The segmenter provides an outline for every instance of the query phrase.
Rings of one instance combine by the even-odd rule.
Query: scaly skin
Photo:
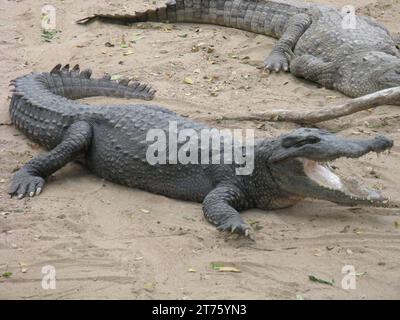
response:
[[[329,6],[312,4],[297,1],[231,0],[170,0],[164,7],[128,15],[117,15],[99,14],[79,20],[78,23],[85,24],[97,19],[106,22],[129,24],[137,22],[152,21],[187,22],[215,24],[249,31],[274,37],[279,39],[265,62],[266,68],[273,71],[291,71],[294,75],[311,80],[331,89],[335,89],[351,97],[356,97],[391,87],[400,86],[400,53],[393,38],[385,27],[371,18],[357,15],[355,29],[348,29],[341,27],[344,15],[340,10]]]
[[[249,235],[251,229],[239,215],[239,211],[251,208],[275,209],[289,206],[306,197],[318,198],[349,205],[387,206],[387,200],[379,195],[377,191],[354,186],[348,190],[346,186],[339,188],[309,177],[307,173],[314,168],[316,161],[328,161],[340,157],[359,157],[368,152],[381,152],[392,147],[393,141],[382,136],[373,139],[357,140],[342,138],[319,129],[300,129],[274,139],[262,139],[255,142],[254,153],[254,169],[250,175],[236,175],[237,164],[178,163],[173,165],[168,158],[168,164],[149,164],[146,154],[153,142],[145,140],[150,129],[161,129],[167,134],[171,122],[177,122],[177,133],[184,129],[191,129],[198,134],[201,129],[210,129],[205,125],[191,121],[161,107],[148,105],[128,105],[94,106],[72,101],[69,97],[74,99],[97,95],[149,99],[153,98],[154,92],[150,87],[136,83],[131,84],[123,78],[118,84],[107,77],[100,79],[90,79],[91,71],[87,70],[80,73],[77,65],[70,72],[67,66],[61,69],[59,64],[49,73],[32,74],[18,78],[13,83],[15,87],[10,106],[10,113],[13,123],[31,139],[51,150],[46,154],[40,155],[30,161],[17,171],[12,180],[10,194],[19,198],[41,194],[47,177],[69,162],[78,158],[95,174],[113,182],[178,199],[202,202],[205,217],[219,229]],[[223,143],[220,150],[213,148],[208,155],[208,163],[212,163],[212,151],[218,150],[223,160],[224,150]],[[201,155],[202,137],[199,133],[197,137],[198,154]],[[317,171],[327,172],[327,168],[319,166]],[[178,151],[187,142],[178,142]]]

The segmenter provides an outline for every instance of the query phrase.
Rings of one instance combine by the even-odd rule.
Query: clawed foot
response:
[[[274,52],[269,55],[265,61],[265,68],[271,71],[279,72],[280,71],[288,71],[289,69],[289,61],[287,57],[284,53]]]
[[[253,230],[250,226],[245,223],[240,219],[235,218],[231,218],[217,227],[218,231],[225,231],[238,234],[249,238],[253,240]]]
[[[26,171],[22,169],[16,172],[12,180],[11,186],[9,192],[10,196],[16,196],[19,200],[27,196],[32,197],[40,194],[43,189],[44,183],[44,179],[38,176],[35,176]]]

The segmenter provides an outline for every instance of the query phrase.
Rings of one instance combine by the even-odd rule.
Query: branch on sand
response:
[[[334,119],[355,113],[364,110],[383,105],[400,105],[400,87],[396,87],[392,88],[386,89],[377,92],[349,100],[342,104],[331,106],[326,106],[322,108],[317,108],[313,110],[304,110],[298,111],[279,109],[256,113],[233,114],[221,116],[219,120],[255,121],[271,121],[292,122],[302,124],[311,124]],[[207,120],[215,119],[208,116],[206,117],[202,117],[202,119]]]

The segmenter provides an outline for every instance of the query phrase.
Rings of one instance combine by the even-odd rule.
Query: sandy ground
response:
[[[76,63],[93,69],[96,75],[107,73],[131,76],[152,84],[158,91],[155,102],[190,117],[225,114],[239,110],[259,111],[278,106],[300,109],[304,106],[323,106],[348,99],[342,95],[295,78],[289,74],[268,75],[256,68],[272,48],[276,40],[264,36],[216,26],[198,25],[155,25],[150,28],[128,27],[96,24],[86,27],[75,25],[74,21],[93,12],[96,5],[109,11],[122,12],[148,8],[154,4],[147,1],[103,1],[91,0],[79,2],[30,0],[12,1],[0,0],[0,13],[0,274],[11,272],[11,277],[0,277],[0,298],[44,299],[98,298],[227,299],[294,299],[298,296],[307,299],[363,299],[400,298],[400,246],[399,209],[349,208],[327,202],[307,200],[289,209],[267,212],[252,210],[244,213],[245,219],[259,225],[255,243],[226,236],[207,223],[203,217],[200,204],[178,201],[113,184],[99,179],[77,164],[70,164],[52,176],[40,198],[19,200],[10,199],[6,192],[12,172],[33,156],[43,151],[10,125],[8,114],[9,97],[8,84],[11,79],[32,71],[47,71],[58,63]],[[379,133],[386,134],[396,141],[392,153],[378,158],[375,154],[362,157],[359,161],[340,161],[336,164],[347,174],[357,174],[365,183],[380,188],[393,199],[400,199],[400,152],[399,108],[395,106],[385,106],[338,120],[323,123],[319,126],[347,136],[369,137]],[[394,33],[400,29],[400,1],[377,1],[357,0],[350,2],[362,12],[373,16],[386,24]],[[213,126],[233,128],[256,128],[259,136],[274,136],[297,127],[288,123],[261,123],[209,122]],[[57,28],[62,31],[56,39],[46,43],[41,37],[40,12],[43,5],[50,3],[57,8]],[[355,290],[342,290],[342,268],[352,264],[358,274]],[[56,290],[43,290],[41,268],[47,264],[56,268]],[[210,265],[213,261],[240,269],[241,273],[224,273],[213,270]],[[336,282],[332,286],[311,282],[308,275]],[[123,36],[127,42],[135,40],[128,49],[119,47]],[[86,100],[96,104],[108,101],[102,97]],[[184,78],[192,78],[194,85],[184,84]],[[344,0],[334,2],[339,6],[350,3]],[[192,47],[201,44],[198,52],[192,52]],[[201,47],[214,46],[214,53]],[[105,47],[106,42],[114,43],[116,47]]]

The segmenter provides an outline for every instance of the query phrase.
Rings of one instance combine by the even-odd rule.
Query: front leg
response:
[[[44,179],[62,167],[69,162],[73,160],[80,154],[85,151],[91,142],[92,130],[90,125],[87,122],[81,121],[71,125],[66,132],[61,143],[52,150],[46,154],[37,156],[26,164],[19,170],[15,174],[12,181],[9,193],[12,196],[16,196],[20,199],[28,195],[32,197],[41,193],[44,185]]]
[[[277,72],[281,70],[288,71],[289,67],[290,60],[293,54],[292,51],[296,44],[299,39],[308,28],[311,24],[312,20],[309,14],[298,14],[292,17],[288,22],[286,30],[277,42],[275,46],[270,54],[265,61],[265,65],[266,69]]]
[[[228,231],[233,232],[247,236],[251,236],[252,228],[243,221],[238,210],[242,210],[248,207],[248,202],[244,194],[234,185],[225,184],[216,187],[206,196],[203,202],[203,211],[206,219],[211,223],[217,226],[217,229],[223,231]]]

